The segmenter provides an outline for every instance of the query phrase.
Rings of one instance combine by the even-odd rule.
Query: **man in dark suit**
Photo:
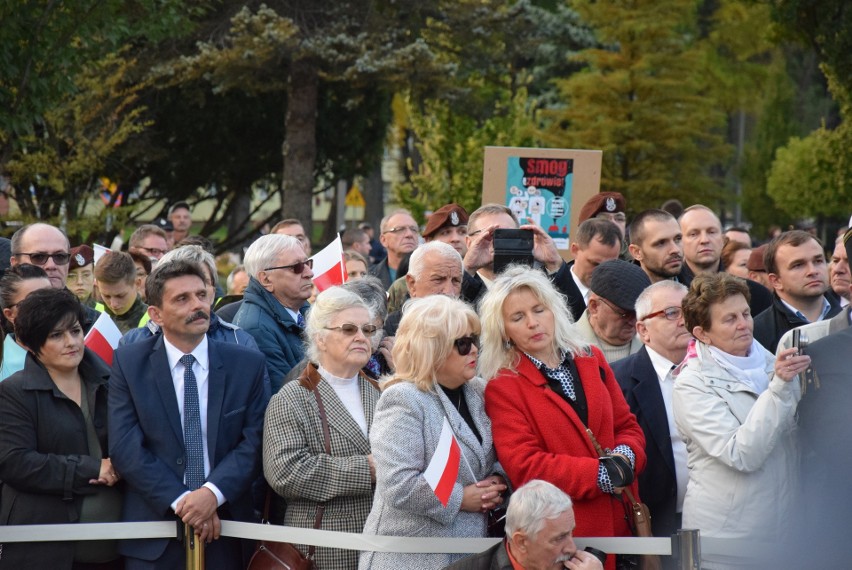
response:
[[[501,570],[551,568],[572,568],[578,570],[602,570],[603,564],[593,553],[578,550],[573,538],[575,522],[571,499],[554,485],[543,480],[531,480],[513,493],[507,510],[506,521],[506,539],[483,552],[465,558],[447,567],[447,570]],[[570,560],[570,566],[563,563]]]
[[[674,385],[673,370],[683,359],[691,337],[684,324],[681,303],[688,290],[682,284],[667,280],[658,282],[644,290],[636,300],[637,332],[644,345],[640,351],[611,365],[612,369],[629,405],[644,433],[646,442],[647,466],[638,478],[640,495],[651,511],[653,535],[667,538],[680,527],[680,519],[688,478],[686,463],[687,452],[674,423],[671,400]]]
[[[264,357],[257,351],[208,339],[206,333],[209,324],[210,302],[202,268],[188,261],[174,261],[158,266],[147,279],[146,288],[150,317],[164,333],[120,348],[115,352],[109,400],[110,454],[114,467],[128,483],[122,517],[124,521],[180,520],[193,527],[201,542],[207,542],[206,567],[226,569],[244,567],[242,547],[238,539],[220,539],[220,518],[252,521],[251,485],[260,475],[262,426],[267,397],[263,383]],[[183,568],[183,547],[174,539],[124,541],[119,550],[127,557],[127,570]]]

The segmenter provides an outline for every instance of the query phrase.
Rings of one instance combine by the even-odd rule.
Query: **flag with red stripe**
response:
[[[107,313],[102,312],[85,337],[85,346],[100,356],[107,364],[111,366],[113,361],[113,352],[119,346],[119,342],[122,336],[121,332],[117,326]]]
[[[447,418],[445,416],[438,444],[431,460],[424,473],[424,477],[443,506],[447,506],[455,483],[458,477],[461,455],[461,450]]]
[[[321,292],[332,286],[344,284],[346,274],[343,256],[343,250],[342,243],[339,233],[335,240],[311,258],[314,264],[312,269],[314,274],[313,282],[317,289]]]

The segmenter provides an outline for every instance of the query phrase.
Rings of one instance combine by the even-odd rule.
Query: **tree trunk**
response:
[[[314,61],[300,59],[292,62],[288,82],[288,106],[285,122],[285,141],[283,145],[283,169],[281,195],[282,199],[281,212],[282,218],[296,218],[300,220],[308,236],[312,236],[312,194],[316,156],[316,129],[318,98],[318,73]]]
[[[379,233],[379,224],[385,213],[384,184],[382,178],[382,165],[380,159],[371,171],[368,177],[364,179],[363,188],[363,193],[366,204],[364,220],[370,223],[375,229],[376,235]]]

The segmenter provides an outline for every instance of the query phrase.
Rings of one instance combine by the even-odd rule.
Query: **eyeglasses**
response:
[[[290,269],[293,273],[298,274],[302,274],[306,266],[309,268],[313,268],[313,259],[306,259],[308,260],[301,261],[294,264],[288,265],[265,268],[264,271],[270,271],[280,269]]]
[[[401,233],[407,231],[417,234],[419,233],[419,226],[397,226],[388,229],[383,233],[393,233],[391,234]]]
[[[666,307],[668,308],[648,314],[644,317],[643,321],[649,319],[659,316],[664,315],[667,320],[674,321],[679,320],[682,316],[683,312],[681,307]]]
[[[479,335],[471,335],[459,338],[453,341],[453,345],[461,356],[467,356],[471,351],[473,346],[479,347]]]
[[[38,252],[39,253],[16,253],[15,256],[28,256],[33,265],[42,266],[47,263],[48,259],[52,259],[56,265],[65,265],[69,263],[70,259],[70,253],[55,253],[51,254]]]
[[[599,296],[599,300],[605,304],[618,316],[623,319],[635,318],[635,311],[625,311],[613,305],[605,299]]]
[[[148,253],[149,255],[154,256],[158,255],[161,256],[166,254],[167,250],[156,248],[154,248],[142,247],[141,246],[138,248]]]
[[[370,336],[378,330],[377,326],[373,324],[365,324],[360,326],[350,323],[346,323],[337,327],[325,327],[325,330],[340,330],[345,336],[352,336],[356,335],[359,329],[360,329],[365,336]]]

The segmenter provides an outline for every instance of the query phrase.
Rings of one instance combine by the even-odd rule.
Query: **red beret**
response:
[[[764,253],[767,247],[765,244],[752,249],[747,262],[747,269],[750,271],[766,272],[764,262]]]
[[[94,251],[89,245],[81,245],[70,249],[70,254],[69,271],[92,264],[94,261]]]
[[[579,216],[579,224],[594,217],[601,212],[613,213],[620,212],[625,212],[625,200],[621,193],[615,192],[602,192],[591,197],[582,207]]]
[[[441,207],[430,216],[422,235],[425,239],[431,237],[439,230],[444,227],[451,226],[449,227],[466,226],[469,218],[468,214],[464,208],[457,204],[453,203]]]

